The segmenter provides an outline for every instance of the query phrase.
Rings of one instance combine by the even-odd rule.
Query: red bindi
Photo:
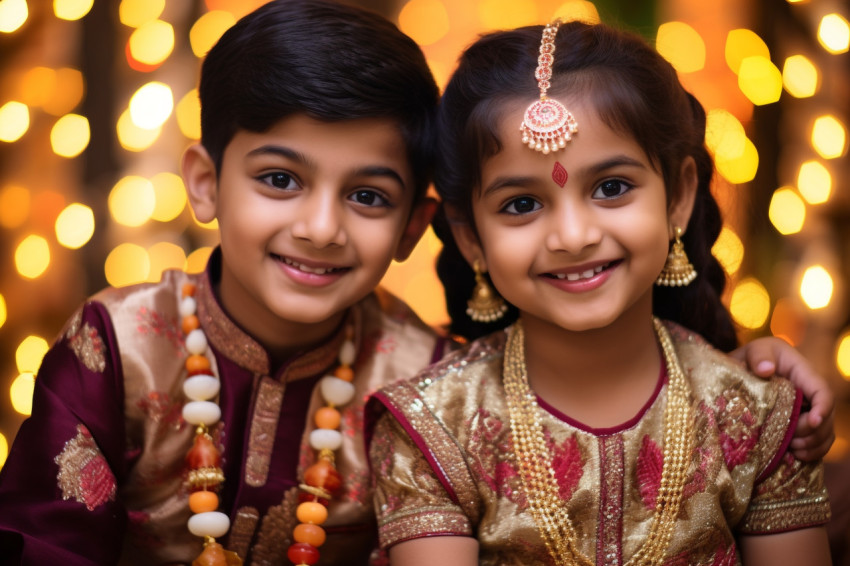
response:
[[[552,171],[552,178],[559,186],[563,188],[568,178],[568,174],[564,167],[560,163],[556,161]]]

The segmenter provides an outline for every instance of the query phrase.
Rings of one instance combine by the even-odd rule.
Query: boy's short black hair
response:
[[[406,147],[418,199],[424,194],[430,180],[435,132],[435,117],[439,91],[422,52],[416,43],[383,17],[362,9],[322,0],[274,0],[242,18],[224,34],[207,55],[202,65],[199,92],[201,104],[201,142],[220,171],[224,150],[239,129],[263,133],[286,116],[302,113],[318,120],[331,122],[367,118],[390,118],[397,122]]]

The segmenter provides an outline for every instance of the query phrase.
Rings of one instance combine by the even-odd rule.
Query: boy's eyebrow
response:
[[[356,176],[365,176],[370,177],[374,176],[381,177],[387,177],[397,181],[400,186],[404,189],[406,185],[399,173],[390,167],[375,165],[377,166],[366,166],[354,172]]]

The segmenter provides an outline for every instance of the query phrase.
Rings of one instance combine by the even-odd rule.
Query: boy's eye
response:
[[[260,177],[260,180],[273,187],[280,189],[294,189],[297,185],[292,175],[287,173],[278,171],[276,172],[269,173]]]
[[[596,199],[609,199],[618,197],[623,195],[633,188],[632,185],[620,180],[612,179],[602,182],[594,191],[592,197]]]
[[[540,203],[533,198],[525,196],[513,199],[502,208],[502,212],[510,214],[527,214],[536,211],[541,207]]]
[[[354,192],[350,197],[351,200],[357,203],[365,206],[374,207],[388,206],[389,204],[388,200],[378,192],[371,190],[362,189]]]

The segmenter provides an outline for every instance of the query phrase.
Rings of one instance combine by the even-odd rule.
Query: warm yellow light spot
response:
[[[819,90],[820,78],[819,73],[817,68],[809,59],[802,55],[794,55],[786,58],[783,68],[782,74],[784,88],[793,96],[799,98],[804,98],[813,96]]]
[[[0,328],[4,325],[7,319],[7,310],[6,303],[5,299],[1,293],[0,295]]]
[[[726,273],[731,275],[737,272],[742,262],[744,255],[744,247],[742,241],[734,231],[727,226],[723,226],[717,240],[712,248],[712,253],[721,264]]]
[[[129,27],[137,28],[146,23],[156,19],[161,15],[165,7],[165,0],[122,0],[119,6],[119,19],[121,23]]]
[[[752,56],[744,59],[741,63],[738,76],[738,86],[747,98],[755,105],[763,105],[773,103],[779,100],[782,90],[782,75],[778,68],[767,58],[760,56]]]
[[[169,269],[175,269],[182,270],[186,262],[186,255],[182,248],[170,242],[159,242],[148,248],[148,253],[150,260],[150,269],[147,281],[156,282],[160,280],[163,272]]]
[[[833,280],[828,271],[823,267],[819,265],[808,267],[803,275],[800,287],[800,294],[804,302],[810,309],[815,310],[823,308],[827,306],[831,299],[833,291]]]
[[[850,331],[846,331],[838,340],[836,350],[836,366],[844,379],[850,381]]]
[[[78,203],[72,203],[61,212],[58,217],[55,224],[55,230],[58,242],[63,246],[72,249],[78,249],[87,243],[93,235],[95,228],[95,221],[93,212],[91,208],[85,205]]]
[[[64,157],[71,158],[75,157],[84,151],[88,145],[91,133],[88,120],[86,117],[75,114],[67,114],[59,119],[52,128],[50,136],[51,144],[53,151],[58,155]]]
[[[797,181],[797,187],[800,193],[807,202],[814,205],[824,203],[829,199],[831,194],[832,180],[831,174],[824,165],[817,161],[812,160],[802,163],[799,171]]]
[[[846,53],[850,47],[850,24],[842,15],[835,13],[824,15],[819,25],[817,34],[818,40],[827,51],[834,54]]]
[[[8,456],[9,449],[9,445],[7,440],[5,436],[0,432],[0,469],[2,469]]]
[[[32,279],[36,278],[43,274],[49,265],[50,261],[50,250],[46,239],[40,236],[34,235],[29,235],[18,245],[15,251],[15,262],[16,268],[20,275],[27,278]]]
[[[751,181],[755,177],[758,167],[759,159],[758,153],[753,143],[747,138],[745,138],[743,151],[739,156],[732,158],[718,154],[715,155],[716,166],[719,173],[731,183],[739,184]]]
[[[34,335],[29,335],[19,345],[16,350],[16,363],[18,372],[22,373],[25,372],[36,373],[41,365],[43,359],[49,348],[47,341],[42,337]]]
[[[738,119],[729,112],[723,109],[713,109],[707,113],[706,124],[706,145],[716,158],[722,158],[727,160],[740,158],[745,151],[747,139],[744,128]]]
[[[26,0],[0,0],[0,32],[11,33],[19,29],[26,21],[28,17],[28,6]]]
[[[201,135],[200,118],[200,103],[197,89],[193,89],[186,94],[178,103],[175,110],[177,122],[180,130],[187,138],[194,140],[199,140]]]
[[[129,108],[130,116],[133,123],[140,128],[152,130],[161,127],[171,114],[173,109],[173,96],[170,87],[158,81],[154,81],[144,85],[137,90],[130,99]]]
[[[213,10],[201,16],[190,29],[189,36],[191,48],[196,57],[203,58],[211,47],[216,43],[223,33],[235,23],[236,19],[232,13],[221,10]]]
[[[150,219],[155,206],[155,193],[153,185],[150,180],[137,176],[127,176],[118,181],[111,191],[108,200],[108,207],[115,221],[126,226],[140,226]]]
[[[144,247],[130,243],[124,243],[113,249],[108,255],[104,265],[104,271],[108,283],[115,287],[121,287],[146,281],[150,270],[150,258]]]
[[[798,194],[790,187],[783,187],[776,190],[773,194],[770,202],[768,214],[770,221],[779,233],[783,235],[788,235],[800,232],[805,222],[806,210],[805,204]]]
[[[116,127],[118,140],[122,147],[129,151],[139,152],[148,148],[157,140],[161,133],[161,128],[151,129],[140,128],[134,124],[131,118],[129,110],[125,110],[119,118]]]
[[[563,2],[555,12],[553,17],[559,17],[564,21],[579,21],[591,24],[595,24],[600,22],[600,17],[596,7],[591,1],[577,0]]]
[[[194,211],[192,211],[192,216],[195,224],[200,227],[211,231],[218,230],[218,222],[215,218],[211,221],[207,223],[200,222],[194,215]]]
[[[31,204],[31,192],[21,186],[11,185],[3,188],[0,192],[0,226],[9,229],[13,229],[19,227],[25,223],[29,217]]]
[[[60,68],[56,72],[55,88],[49,93],[50,97],[43,105],[44,111],[54,116],[62,116],[70,112],[82,101],[85,90],[85,84],[83,76],[79,70],[71,68]]]
[[[683,22],[674,21],[662,24],[658,30],[656,40],[656,50],[681,73],[689,73],[699,71],[705,67],[706,49],[703,39],[695,29]]]
[[[162,222],[168,222],[179,216],[184,209],[187,201],[186,190],[181,177],[175,174],[167,172],[161,172],[150,179],[153,186],[155,195],[155,206],[151,216],[152,219]]]
[[[169,23],[159,20],[153,20],[138,27],[131,35],[129,41],[129,48],[132,58],[146,65],[158,65],[167,59],[174,49],[175,36],[173,27]]]
[[[829,115],[817,117],[814,123],[812,133],[812,145],[819,155],[825,159],[830,159],[841,157],[846,151],[847,132],[843,124],[836,117]]]
[[[727,64],[732,71],[737,75],[744,59],[754,56],[760,56],[769,60],[770,56],[769,50],[765,42],[754,32],[748,29],[736,29],[729,32],[725,46],[725,59]]]
[[[784,339],[793,345],[799,344],[804,337],[805,329],[805,321],[798,309],[789,298],[781,298],[776,303],[774,307],[770,322],[770,330],[773,335]]]
[[[450,28],[448,14],[442,0],[409,0],[403,7],[398,17],[399,28],[421,46],[430,45],[437,42],[448,34]]]
[[[479,18],[485,29],[508,29],[538,23],[537,2],[518,2],[514,0],[479,0],[478,5]]]
[[[14,142],[21,138],[26,132],[30,126],[29,109],[25,104],[17,101],[9,101],[0,108],[0,141],[9,142]]]
[[[190,253],[186,260],[185,266],[184,268],[187,273],[200,273],[204,271],[210,255],[213,251],[213,247],[202,247]]]
[[[41,66],[37,66],[28,70],[23,76],[19,85],[20,91],[20,101],[25,104],[32,107],[41,107],[49,100],[56,87],[56,71],[50,68]]]
[[[32,400],[35,382],[35,376],[31,373],[21,373],[12,383],[10,390],[10,397],[13,409],[20,414],[27,416],[31,415],[32,405]]]
[[[764,286],[757,280],[753,278],[747,278],[738,283],[731,295],[729,309],[735,321],[746,329],[759,329],[766,323],[770,310],[770,297]]]
[[[64,20],[73,21],[79,20],[89,13],[95,0],[54,0],[53,5],[56,17]]]

